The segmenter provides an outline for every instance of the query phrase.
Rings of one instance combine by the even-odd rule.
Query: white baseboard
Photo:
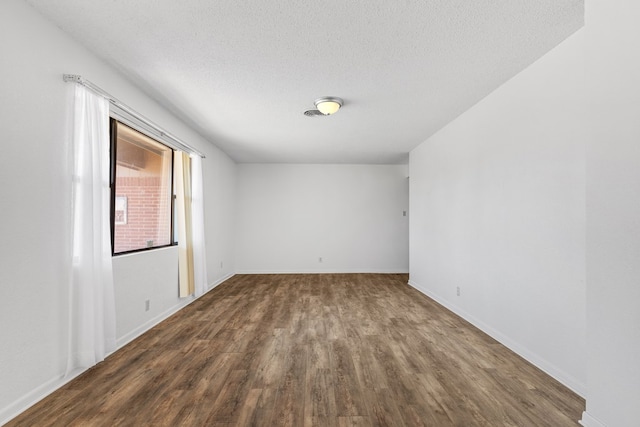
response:
[[[455,314],[461,317],[496,340],[540,369],[582,397],[586,397],[586,385],[582,383],[547,361],[493,328],[463,310],[423,288],[413,281],[409,280],[408,284],[425,295]]]
[[[81,369],[73,372],[73,374],[65,378],[63,375],[57,376],[34,389],[0,410],[0,426],[5,424],[47,396],[60,388],[87,370],[88,369]],[[108,357],[150,329],[196,300],[198,298],[192,297],[172,307],[116,340],[117,349],[106,357]],[[210,284],[203,295],[207,293],[223,282],[234,276],[236,273],[230,273]]]
[[[589,415],[587,411],[583,411],[582,418],[579,422],[582,426],[587,427],[606,427],[606,425],[594,417],[590,415]]]
[[[245,274],[249,275],[266,274],[408,274],[409,272],[405,270],[400,271],[398,270],[381,270],[353,269],[344,269],[342,270],[329,270],[325,271],[309,270],[241,270],[236,272],[236,274]]]
[[[232,277],[238,273],[232,272],[234,273],[229,273],[221,278],[218,279],[209,285],[208,289],[204,292],[206,293]]]
[[[168,309],[121,337],[116,342],[117,347],[116,351],[137,338],[158,324],[198,299],[192,296],[187,298],[183,301]],[[234,276],[234,272],[229,274],[221,278],[210,284],[203,294],[206,294],[221,283]]]
[[[24,395],[7,406],[0,411],[0,426],[5,424],[50,394],[63,386],[87,370],[85,369],[80,369],[65,378],[64,375],[57,376],[48,381]]]
[[[116,340],[116,349],[114,353],[137,338],[139,337],[152,328],[191,303],[197,299],[193,296],[189,296],[183,301],[159,314]]]

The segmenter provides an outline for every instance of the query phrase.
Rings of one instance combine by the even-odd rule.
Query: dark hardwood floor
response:
[[[312,426],[576,426],[585,405],[584,400],[474,327],[408,286],[406,275],[361,274],[330,274],[322,275],[236,275],[13,420],[7,426],[184,426]]]

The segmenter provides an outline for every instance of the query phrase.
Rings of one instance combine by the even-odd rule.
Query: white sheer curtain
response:
[[[192,230],[195,295],[197,297],[201,296],[206,290],[208,286],[207,280],[205,240],[204,219],[204,198],[203,183],[202,158],[196,154],[191,154],[191,168],[192,178],[191,182],[192,186]]]
[[[67,374],[78,368],[90,367],[103,360],[107,354],[115,350],[115,311],[110,232],[110,204],[109,173],[110,159],[109,122],[109,101],[77,83],[75,93],[73,140],[73,247],[72,270],[69,299],[69,348],[67,366]]]

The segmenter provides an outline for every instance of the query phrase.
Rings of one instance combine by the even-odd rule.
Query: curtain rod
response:
[[[205,155],[161,128],[147,118],[126,105],[93,83],[79,75],[67,74],[63,74],[63,78],[64,82],[71,82],[80,84],[88,88],[107,99],[110,103],[140,122],[158,132],[159,136],[170,139],[174,144],[176,148],[196,154],[205,159]]]

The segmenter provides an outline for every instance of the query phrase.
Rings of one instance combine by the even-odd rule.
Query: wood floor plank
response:
[[[485,334],[407,285],[407,275],[398,274],[236,275],[9,422],[7,426],[336,426],[551,426],[555,427],[576,426],[584,407],[584,400]]]
[[[331,357],[330,361],[337,407],[338,416],[350,416],[367,415],[367,410],[364,401],[364,395],[347,342],[344,340],[334,340],[331,346]]]
[[[305,344],[297,343],[290,346],[290,349],[284,362],[285,366],[284,375],[278,389],[277,395],[274,405],[274,411],[272,421],[273,425],[294,427],[303,425],[304,421],[304,395],[306,376],[306,363],[307,357]]]
[[[372,425],[368,417],[356,416],[354,417],[338,417],[338,423],[339,427],[368,427]]]
[[[244,402],[251,390],[252,374],[249,370],[233,370],[229,375],[219,395],[213,404],[215,409],[207,419],[208,423],[234,423],[241,417],[240,413],[244,406]]]

